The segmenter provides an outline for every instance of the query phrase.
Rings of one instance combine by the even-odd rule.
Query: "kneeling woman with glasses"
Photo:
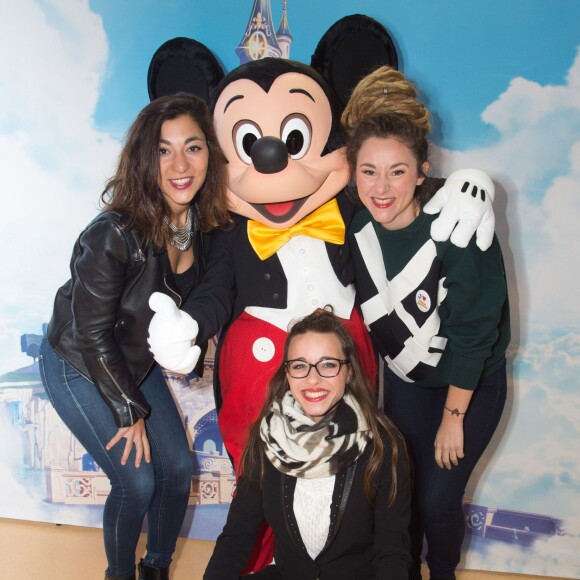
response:
[[[264,519],[273,530],[275,538],[275,562],[251,578],[360,580],[386,578],[391,580],[406,579],[410,562],[408,530],[410,507],[410,487],[406,449],[400,434],[388,419],[376,410],[371,389],[362,373],[353,341],[338,319],[329,310],[320,310],[298,321],[291,329],[285,344],[284,361],[272,379],[267,400],[258,419],[251,428],[248,442],[241,460],[241,473],[226,523],[204,575],[204,580],[238,580],[254,544],[256,533]]]

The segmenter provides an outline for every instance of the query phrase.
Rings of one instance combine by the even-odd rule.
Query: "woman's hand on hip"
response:
[[[135,467],[139,468],[144,457],[146,462],[150,464],[151,458],[150,447],[146,432],[145,421],[140,419],[130,427],[120,428],[115,436],[107,443],[106,447],[107,451],[111,449],[123,438],[126,440],[123,454],[121,458],[121,464],[126,465],[129,456],[134,443],[136,451],[135,458]]]

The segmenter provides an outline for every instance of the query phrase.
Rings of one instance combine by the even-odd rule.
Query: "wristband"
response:
[[[444,409],[451,413],[451,415],[455,415],[459,417],[460,416],[465,415],[465,412],[460,412],[458,408],[451,409],[446,406],[444,406]]]

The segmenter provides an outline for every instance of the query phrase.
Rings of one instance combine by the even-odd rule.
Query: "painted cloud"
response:
[[[100,17],[89,10],[88,3],[80,0],[55,0],[48,2],[21,1],[1,4],[0,13],[0,152],[3,170],[1,193],[4,208],[13,207],[12,211],[1,211],[0,223],[3,239],[15,241],[3,254],[3,269],[11,275],[3,277],[0,286],[0,374],[30,364],[30,359],[19,352],[20,336],[23,331],[41,333],[40,323],[48,321],[55,291],[68,277],[67,264],[73,242],[80,230],[96,212],[98,197],[119,145],[106,134],[96,129],[92,118],[107,65],[108,45]],[[35,51],[19,50],[22,45],[36,47]]]

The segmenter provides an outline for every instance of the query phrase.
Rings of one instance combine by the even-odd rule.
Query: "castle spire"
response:
[[[283,0],[283,4],[282,19],[280,25],[276,34],[278,42],[282,51],[282,58],[290,59],[290,46],[292,42],[293,38],[290,29],[287,16],[287,0]]]
[[[252,60],[256,60],[267,57],[282,57],[282,51],[274,32],[270,4],[270,0],[254,0],[254,3],[248,25],[239,46],[235,49],[241,64]]]

